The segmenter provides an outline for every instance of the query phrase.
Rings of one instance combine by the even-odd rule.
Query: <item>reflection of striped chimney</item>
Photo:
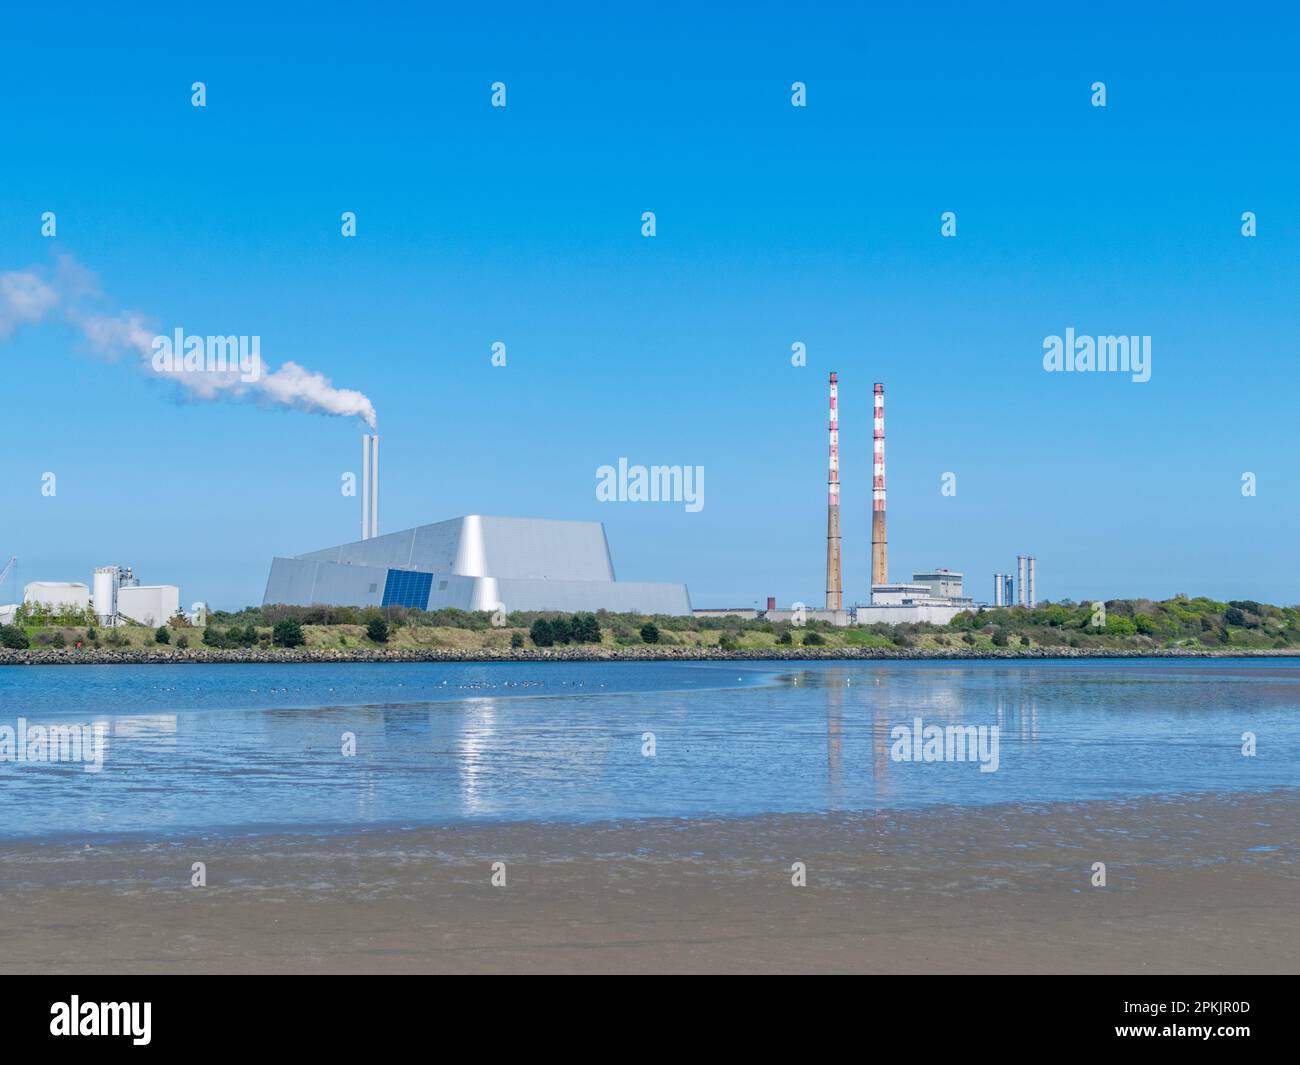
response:
[[[842,610],[839,459],[838,414],[838,398],[837,373],[831,372],[829,378],[829,443],[827,555],[826,610]]]
[[[873,449],[872,576],[872,586],[888,584],[884,439],[884,385],[877,382],[874,386],[873,413]]]

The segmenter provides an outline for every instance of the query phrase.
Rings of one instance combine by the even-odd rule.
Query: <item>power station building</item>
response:
[[[689,592],[684,584],[617,581],[603,523],[469,515],[303,554],[273,558],[263,604],[376,606],[399,605],[430,610],[454,608],[470,611],[605,611],[676,615],[691,615]]]

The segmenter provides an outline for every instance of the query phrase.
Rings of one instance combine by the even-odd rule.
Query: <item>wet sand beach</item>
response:
[[[878,813],[609,822],[592,824],[522,822],[327,834],[249,836],[99,843],[60,840],[0,846],[0,973],[118,973],[863,972],[1203,973],[1294,972],[1300,967],[1299,791]],[[194,862],[205,862],[207,887],[190,886]],[[1106,863],[1107,886],[1092,887],[1092,864]],[[806,865],[806,887],[792,886],[794,862]],[[491,885],[494,862],[504,862],[505,886]]]

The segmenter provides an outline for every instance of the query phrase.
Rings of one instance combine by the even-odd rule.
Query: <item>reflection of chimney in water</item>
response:
[[[826,708],[827,748],[830,790],[833,795],[838,797],[842,786],[842,750],[843,706],[846,683],[848,679],[843,670],[835,669],[827,672]]]

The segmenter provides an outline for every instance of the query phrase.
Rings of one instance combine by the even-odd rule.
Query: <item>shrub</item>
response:
[[[533,623],[530,630],[530,635],[534,645],[540,648],[553,646],[554,640],[551,624],[544,618],[538,618]]]
[[[784,629],[778,637],[777,642],[782,645],[792,645],[793,641],[791,633],[789,629]]]
[[[160,626],[155,633],[155,642],[164,645],[169,644],[171,638],[168,629],[164,626]]]
[[[512,649],[519,649],[525,647],[525,640],[523,636],[519,631],[514,631],[511,636],[510,645]]]
[[[569,619],[563,615],[559,615],[550,621],[551,634],[553,642],[560,645],[568,644],[573,638],[573,627]]]
[[[804,637],[802,643],[806,646],[820,646],[826,643],[824,637],[819,633],[815,631],[809,631]]]
[[[177,640],[177,648],[186,649],[189,647],[189,638],[185,635],[180,635]]]
[[[30,645],[29,639],[23,629],[15,625],[0,625],[0,646],[10,649],[27,649]]]
[[[601,643],[601,631],[599,623],[594,614],[586,614],[578,613],[573,616],[571,626],[571,637],[574,642],[585,643]]]
[[[96,642],[97,638],[97,632],[95,628],[92,627],[87,629],[86,636],[87,642],[92,643]]]
[[[276,623],[273,628],[272,639],[277,646],[288,648],[298,647],[305,643],[305,637],[303,633],[301,624],[296,617],[285,617]]]
[[[719,639],[718,646],[720,650],[727,651],[733,651],[737,649],[738,645],[734,637],[728,633],[724,633]]]
[[[374,617],[368,622],[366,631],[369,639],[376,643],[387,643],[389,636],[389,627],[387,621],[382,617]]]
[[[643,642],[647,644],[651,644],[658,643],[660,639],[660,631],[657,625],[652,621],[642,626],[640,630],[640,635]]]

